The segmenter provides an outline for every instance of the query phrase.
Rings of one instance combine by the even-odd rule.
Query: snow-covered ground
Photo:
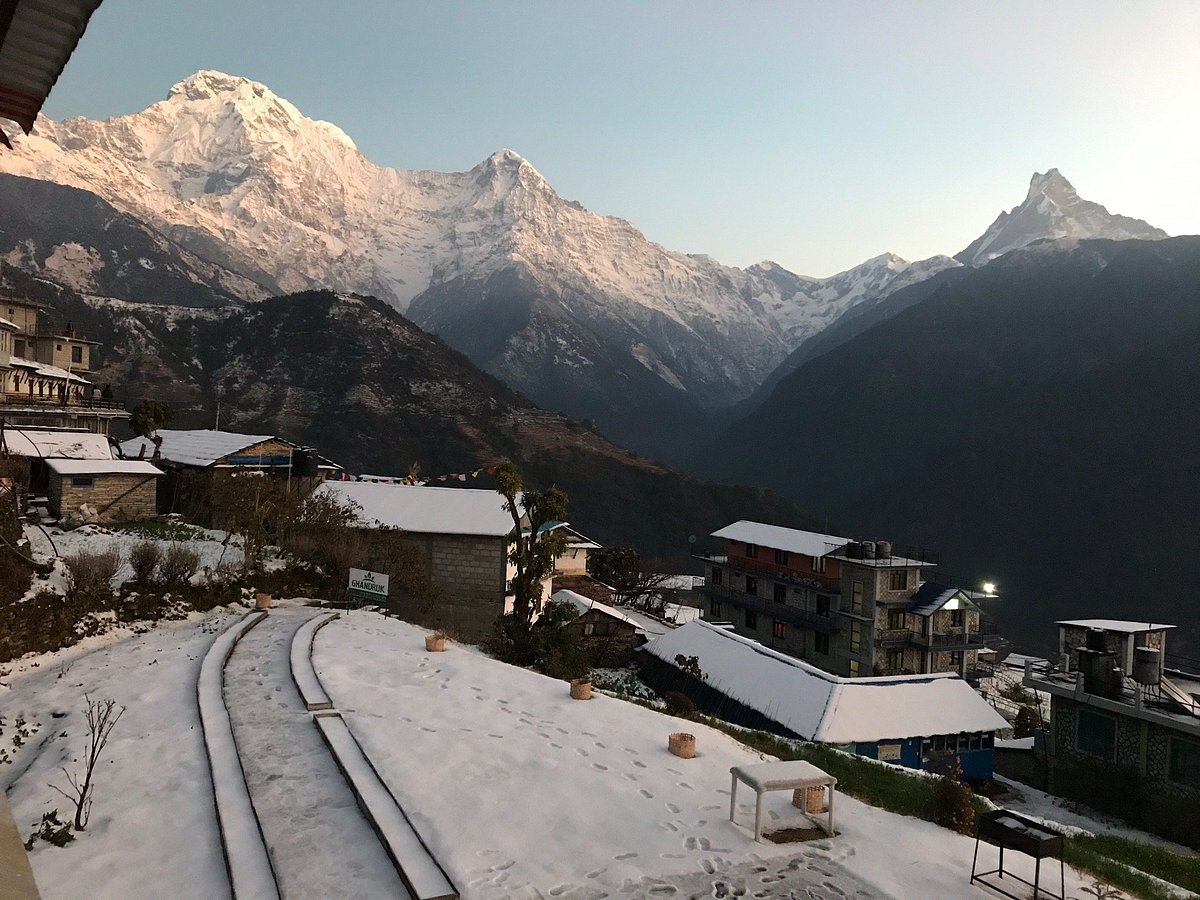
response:
[[[739,791],[738,824],[728,823],[730,767],[764,759],[720,732],[599,694],[590,702],[570,701],[565,683],[503,665],[470,648],[453,644],[445,654],[426,654],[418,627],[369,614],[352,614],[322,629],[315,642],[314,663],[333,701],[466,898],[646,896],[650,895],[721,896],[745,892],[761,897],[830,896],[915,897],[991,896],[968,882],[974,841],[925,822],[894,815],[840,795],[834,807],[838,837],[804,844],[755,844],[752,838],[753,794]],[[765,795],[764,814],[768,830],[806,823],[785,792]],[[698,735],[697,758],[681,761],[666,752],[668,733],[683,730]],[[1068,892],[1089,882],[1068,873]]]
[[[763,761],[761,756],[719,732],[597,693],[590,702],[570,701],[565,683],[500,663],[456,643],[444,654],[425,653],[422,629],[370,612],[357,610],[319,631],[313,659],[330,696],[465,898],[709,896],[950,898],[992,895],[967,883],[975,842],[927,823],[891,814],[839,794],[835,806],[836,838],[785,845],[752,842],[752,793],[739,791],[738,824],[728,823],[729,766]],[[0,714],[10,725],[20,716],[35,730],[10,764],[0,763],[0,788],[7,790],[20,828],[28,835],[44,810],[68,806],[47,784],[65,782],[59,768],[81,755],[83,692],[128,706],[103,757],[91,826],[65,849],[37,843],[31,859],[44,898],[228,897],[207,760],[197,717],[196,684],[201,659],[214,637],[242,613],[220,611],[122,638],[115,631],[60,653],[22,659],[0,677]],[[273,611],[234,653],[226,672],[226,690],[254,798],[270,842],[288,841],[297,852],[274,853],[286,897],[329,893],[318,874],[338,863],[352,863],[372,837],[354,818],[336,771],[302,735],[312,724],[292,702],[287,675],[287,638],[304,615],[288,605]],[[767,830],[806,823],[785,792],[765,796]],[[683,761],[666,753],[667,734],[680,729],[698,735],[697,758]],[[395,873],[360,871],[368,895],[389,896],[395,888]],[[310,787],[313,795],[342,797],[288,818],[284,813],[301,805]],[[1068,897],[1091,881],[1068,872]],[[11,749],[11,726],[0,739]]]
[[[27,836],[46,810],[57,808],[63,820],[70,820],[70,804],[47,785],[67,786],[60,765],[75,770],[84,752],[87,733],[82,714],[86,692],[96,699],[111,698],[126,708],[101,759],[91,820],[87,830],[64,849],[37,842],[31,856],[37,884],[44,898],[217,898],[229,895],[216,822],[209,771],[198,718],[196,683],[201,659],[217,632],[236,617],[222,611],[188,621],[164,623],[144,634],[124,637],[115,631],[64,651],[6,664],[0,696],[0,714],[10,725],[19,716],[38,727],[27,744],[16,752],[13,763],[0,766],[0,790],[6,788],[18,827]],[[10,728],[2,736],[12,752]]]

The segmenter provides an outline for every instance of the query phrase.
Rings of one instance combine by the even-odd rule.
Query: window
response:
[[[71,479],[71,486],[75,488],[92,488],[94,485],[94,478],[90,476],[78,476]]]
[[[1200,743],[1172,737],[1169,739],[1168,762],[1168,777],[1170,781],[1195,789],[1200,789]]]
[[[825,557],[813,557],[812,562],[812,571],[815,573],[825,573],[826,569],[826,561]]]
[[[902,671],[903,667],[903,651],[898,649],[891,649],[886,652],[886,668],[893,674]]]
[[[586,636],[590,636],[594,634],[595,628],[594,623],[584,623],[583,628],[583,634]]]
[[[56,352],[60,352],[64,349],[62,344],[56,344]]]
[[[712,569],[711,582],[714,585],[721,585],[723,581],[723,570],[719,568],[715,567]]]
[[[1116,740],[1116,718],[1085,708],[1080,708],[1077,726],[1077,736],[1076,745],[1078,750],[1111,761],[1115,760]]]
[[[828,616],[830,612],[830,600],[828,596],[818,595],[816,599],[816,611],[819,616]]]
[[[20,357],[24,357],[25,355],[26,341],[19,339],[14,339],[14,348],[13,355]]]
[[[815,636],[814,649],[818,654],[828,655],[830,651],[830,642],[828,634],[817,633]]]
[[[71,359],[73,364],[82,364],[83,360],[83,347],[79,345],[73,345],[71,348]]]
[[[860,664],[858,660],[851,660],[849,664],[849,674],[852,678],[860,676]]]
[[[789,555],[787,551],[776,549],[774,552],[775,563],[779,565],[788,565]]]
[[[773,636],[777,639],[783,639],[786,635],[786,624],[778,620],[773,620]]]
[[[720,601],[712,600],[711,603],[711,614],[714,619],[720,619],[722,612],[722,605]]]
[[[754,544],[746,543],[745,548],[745,555],[750,558],[756,558],[758,555],[759,546]]]
[[[857,621],[852,621],[850,631],[850,648],[851,652],[858,652],[861,646],[862,628],[862,623]]]
[[[951,610],[951,627],[960,628],[965,625],[965,610],[961,609]]]
[[[749,595],[757,596],[757,578],[755,577],[747,576],[745,583],[745,593]]]
[[[852,581],[851,612],[858,615],[863,613],[863,581]]]
[[[753,630],[757,629],[757,617],[756,612],[746,608],[745,613],[745,628]]]
[[[889,590],[896,591],[901,591],[907,589],[908,574],[907,570],[902,569],[900,570],[894,570],[889,573]]]
[[[906,615],[904,610],[894,609],[889,609],[887,617],[887,628],[893,630],[901,630],[906,628]]]
[[[780,583],[773,583],[773,597],[776,603],[786,603],[786,586]]]

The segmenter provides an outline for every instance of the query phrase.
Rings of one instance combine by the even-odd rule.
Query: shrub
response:
[[[65,558],[68,574],[68,592],[76,599],[95,601],[110,601],[113,595],[111,582],[121,567],[122,558],[118,549],[111,547],[105,550],[93,551],[81,551]]]
[[[181,543],[173,543],[168,547],[159,564],[159,578],[163,584],[171,586],[185,585],[198,570],[200,565],[200,556],[197,551]]]
[[[1038,709],[1032,706],[1022,705],[1018,710],[1013,727],[1014,738],[1023,738],[1032,736],[1041,728],[1041,719]]]
[[[937,788],[933,796],[934,820],[937,824],[965,835],[974,834],[976,812],[973,792],[961,780],[962,770],[960,762],[956,756],[953,769],[939,778]]]
[[[690,719],[695,716],[697,709],[693,701],[684,693],[677,691],[667,691],[663,696],[666,706],[666,712],[670,715],[681,718]]]
[[[150,541],[143,541],[132,548],[129,555],[129,562],[137,581],[144,584],[152,583],[162,555],[160,544]]]

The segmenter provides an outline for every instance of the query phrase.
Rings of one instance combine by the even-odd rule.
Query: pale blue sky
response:
[[[625,217],[670,249],[708,253],[728,264],[745,265],[769,257],[800,273],[826,276],[889,249],[910,259],[962,250],[997,214],[1022,200],[1031,174],[1057,165],[1084,196],[1175,233],[1200,233],[1200,2],[821,3],[583,2],[400,2],[396,0],[210,0],[204,3],[108,0],[99,11],[46,107],[47,115],[103,117],[142,109],[195,69],[212,68],[260,80],[312,117],[336,122],[377,164],[462,171],[503,146],[519,151],[565,196],[599,212]]]

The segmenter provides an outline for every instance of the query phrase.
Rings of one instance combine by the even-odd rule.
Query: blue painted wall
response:
[[[922,754],[923,740],[918,738],[896,741],[883,741],[868,743],[859,743],[852,746],[857,755],[878,760],[879,744],[900,744],[900,759],[887,761],[892,764],[923,771],[928,768]],[[993,775],[993,750],[989,733],[983,741],[989,745],[977,750],[957,751],[954,755],[959,759],[964,779],[991,779]]]

